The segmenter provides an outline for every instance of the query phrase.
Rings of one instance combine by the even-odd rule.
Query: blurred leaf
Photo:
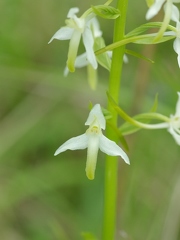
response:
[[[154,63],[154,61],[149,58],[146,57],[141,54],[138,53],[128,49],[125,49],[125,53],[126,53],[135,57],[145,60],[149,62]]]
[[[22,201],[33,196],[37,196],[42,193],[50,191],[59,187],[66,187],[70,185],[72,186],[78,184],[83,183],[82,178],[85,180],[84,170],[84,166],[81,165],[80,167],[74,159],[70,160],[70,159],[63,161],[59,159],[59,160],[51,162],[52,160],[39,167],[35,169],[29,169],[20,171],[16,170],[15,174],[11,176],[11,180],[9,180],[7,185],[0,200],[0,212],[5,211],[9,208],[14,206],[14,205],[18,204]],[[3,169],[0,170],[3,171]],[[76,171],[73,170],[76,169]]]
[[[127,34],[126,35],[126,39],[128,36],[128,38],[133,36],[137,36],[137,35],[141,34],[150,29],[158,28],[158,29],[162,26],[162,22],[151,22],[141,25],[138,27],[134,29]],[[172,26],[170,25],[168,25],[167,28],[168,29],[172,30]]]
[[[86,232],[84,232],[81,234],[84,240],[98,240],[92,233]]]
[[[109,5],[112,1],[113,3],[113,0],[109,0],[103,5]]]
[[[112,114],[106,109],[105,108],[101,108],[104,116],[106,120],[107,120],[112,118]]]
[[[55,237],[55,239],[60,240],[69,240],[69,238],[66,232],[63,227],[58,223],[60,222],[55,221],[55,219],[52,220],[51,218],[50,224],[52,231]]]
[[[120,15],[120,14],[119,10],[111,6],[103,5],[99,5],[97,6],[91,6],[92,9],[95,14],[103,18],[108,19],[115,19],[119,17]]]
[[[154,41],[155,37],[153,33],[151,37],[149,33],[149,36],[138,40],[133,41],[133,43],[142,44],[156,44],[164,42],[171,40],[175,38],[175,36],[164,36],[158,40],[156,41]]]
[[[153,105],[150,110],[150,112],[156,112],[157,111],[158,103],[158,94],[156,94],[155,97]]]
[[[150,7],[154,4],[154,2],[155,0],[146,0],[146,2],[149,8]]]

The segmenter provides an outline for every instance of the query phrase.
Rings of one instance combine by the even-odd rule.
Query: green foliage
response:
[[[82,235],[83,239],[86,240],[98,240],[93,234],[85,232],[83,232]]]
[[[149,7],[153,5],[155,1],[156,0],[146,0],[146,2],[148,6]]]
[[[103,5],[98,5],[96,6],[91,6],[91,7],[93,11],[96,15],[106,19],[115,19],[119,17],[120,15],[120,14],[119,10],[111,6]]]
[[[156,95],[153,106],[151,107],[151,111],[146,113],[139,114],[133,117],[131,117],[126,113],[122,110],[122,108],[117,105],[112,97],[108,92],[107,94],[108,98],[113,107],[117,112],[125,121],[125,122],[119,129],[122,135],[126,135],[134,133],[139,130],[143,129],[151,129],[151,125],[147,124],[148,123],[152,120],[159,120],[164,122],[168,122],[169,120],[169,118],[161,114],[155,112],[157,108],[158,102],[158,100],[157,95]]]
[[[125,49],[125,53],[133,56],[138,58],[142,59],[151,63],[153,63],[155,62],[151,60],[151,59],[144,56],[138,53],[128,49]]]
[[[111,59],[107,52],[104,53],[99,55],[97,55],[97,60],[100,65],[109,71],[110,71],[111,65]],[[94,48],[95,51],[97,51],[97,50],[102,48],[105,47],[105,43],[103,38],[101,37],[99,37],[95,39]]]
[[[175,38],[174,36],[164,36],[156,41],[155,40],[155,35],[153,34],[148,34],[150,35],[143,37],[142,35],[142,38],[134,41],[132,42],[139,44],[156,44],[165,42],[171,40]]]
[[[139,35],[149,30],[156,29],[157,29],[161,28],[162,24],[162,22],[148,22],[150,23],[143,24],[129,32],[130,33],[126,34],[126,37],[130,37]],[[167,30],[172,30],[173,32],[174,28],[174,27],[170,25],[168,25],[167,28]]]
[[[90,99],[93,105],[99,102],[106,107],[106,99],[101,93],[107,89],[107,72],[99,71],[99,81],[96,93],[91,91],[86,80],[86,73],[84,69],[79,70],[65,78],[62,73],[64,69],[67,53],[68,41],[56,41],[51,45],[46,44],[59,27],[64,25],[64,20],[70,7],[68,2],[42,0],[34,1],[7,0],[0,3],[1,32],[0,37],[1,46],[0,63],[0,167],[0,239],[5,240],[15,239],[20,240],[77,240],[82,239],[81,232],[93,233],[92,237],[100,239],[103,207],[103,187],[105,163],[103,154],[99,153],[96,178],[93,183],[89,183],[85,176],[86,150],[72,152],[68,151],[60,156],[53,157],[55,150],[65,141],[71,137],[84,133],[86,129],[84,123],[89,112],[88,103]],[[130,134],[126,139],[130,151],[131,166],[126,166],[119,161],[119,182],[118,195],[122,199],[117,202],[118,210],[117,239],[165,240],[161,237],[172,231],[179,232],[175,228],[179,223],[178,218],[174,218],[174,210],[178,214],[179,200],[175,201],[179,188],[179,148],[169,134],[162,130],[154,132],[150,131],[140,131],[131,138]],[[161,45],[153,45],[153,50],[147,51],[146,46],[132,45],[128,46],[132,51],[146,55],[155,61],[153,65],[146,61],[129,56],[129,63],[124,66],[123,79],[121,90],[122,107],[133,116],[137,116],[136,104],[140,97],[138,112],[147,111],[156,111],[156,104],[151,108],[155,93],[159,92],[158,110],[168,116],[174,112],[174,108],[177,98],[175,92],[180,89],[179,74],[175,55],[172,51],[172,42],[166,42]],[[105,21],[102,25],[103,35],[108,37],[107,43],[112,43],[109,34],[112,28],[110,21]],[[78,1],[80,8],[89,7],[89,2],[83,1]],[[133,10],[143,1],[131,1]],[[139,21],[144,22],[144,16],[137,19],[132,15],[135,25]],[[140,115],[138,120],[152,121],[150,114],[148,119]],[[111,117],[110,113],[104,112],[107,118]],[[126,29],[133,29],[128,24]],[[149,82],[147,75],[152,77]]]

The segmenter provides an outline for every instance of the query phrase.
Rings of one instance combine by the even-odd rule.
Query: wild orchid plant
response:
[[[127,43],[142,44],[155,44],[174,39],[174,49],[178,56],[177,59],[180,68],[180,31],[179,10],[175,4],[180,2],[180,0],[146,0],[149,8],[146,14],[147,21],[157,15],[161,8],[164,8],[165,15],[162,22],[151,22],[144,24],[133,30],[125,34],[125,30],[128,0],[117,0],[116,8],[109,5],[113,0],[109,0],[103,5],[92,6],[79,17],[77,15],[80,9],[76,7],[70,9],[67,15],[66,26],[60,28],[54,35],[49,42],[55,39],[62,40],[69,40],[69,47],[67,63],[64,73],[66,76],[69,72],[74,72],[76,68],[88,66],[88,77],[91,88],[96,89],[97,77],[96,72],[99,64],[110,72],[109,76],[108,97],[107,110],[109,114],[109,119],[107,120],[103,109],[99,104],[95,104],[91,110],[85,125],[89,126],[86,132],[79,136],[70,139],[60,146],[55,153],[56,155],[70,149],[70,150],[83,149],[87,148],[87,153],[86,174],[89,179],[94,179],[97,157],[99,149],[106,154],[105,185],[104,208],[104,218],[102,240],[113,240],[115,236],[116,216],[117,180],[118,175],[117,172],[118,160],[117,156],[119,156],[128,164],[130,163],[127,154],[116,144],[120,139],[123,144],[123,136],[133,133],[141,129],[159,129],[166,128],[173,137],[178,145],[180,145],[180,93],[178,92],[179,99],[176,106],[176,110],[175,114],[168,117],[156,112],[156,100],[152,112],[143,113],[133,117],[128,116],[118,104],[119,100],[121,77],[123,61],[127,61],[125,54],[130,54],[136,57],[139,57],[149,61],[151,60],[139,54],[126,49]],[[114,38],[112,44],[106,46],[98,22],[98,17],[109,19],[114,19]],[[81,38],[86,52],[77,57]],[[118,115],[126,121],[121,127],[117,125]],[[156,33],[143,33],[152,28],[159,29]],[[160,123],[150,124],[152,120],[160,121]],[[106,138],[101,132],[106,129]],[[169,25],[171,20],[175,25]],[[106,120],[109,123],[106,128]]]

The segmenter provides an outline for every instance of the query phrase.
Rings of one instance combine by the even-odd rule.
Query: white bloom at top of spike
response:
[[[99,149],[103,152],[111,156],[121,156],[127,164],[130,164],[129,159],[125,152],[113,141],[110,140],[103,135],[101,129],[105,130],[106,126],[106,122],[100,106],[99,104],[96,104],[92,109],[90,112],[86,122],[85,121],[85,125],[88,125],[89,127],[85,133],[79,136],[72,138],[67,141],[56,150],[55,155],[56,155],[69,149],[70,150],[83,149],[87,148],[87,152],[86,173],[88,179],[93,180],[94,178],[98,152]]]
[[[81,37],[82,37],[83,43],[86,50],[87,58],[88,61],[93,67],[95,70],[97,67],[97,63],[93,48],[94,44],[94,36],[99,35],[101,35],[97,21],[93,18],[96,16],[92,13],[84,15],[83,15],[79,18],[75,15],[79,12],[79,8],[71,8],[68,13],[66,22],[66,26],[60,28],[53,36],[50,40],[49,43],[53,41],[54,39],[63,40],[70,40],[69,47],[67,63],[67,68],[68,66],[69,71],[74,72],[75,68],[75,62]]]
[[[152,18],[156,15],[157,15],[161,8],[164,3],[170,1],[173,6],[173,3],[180,3],[180,0],[155,0],[153,4],[151,5],[146,14],[146,19],[148,20]]]
[[[177,54],[178,55],[177,58],[178,64],[180,69],[180,28],[179,13],[179,9],[175,6],[173,4],[172,9],[172,13],[171,18],[175,23],[176,21],[176,26],[175,31],[173,31],[165,32],[164,35],[174,36],[177,38],[174,41],[173,46],[174,50]]]

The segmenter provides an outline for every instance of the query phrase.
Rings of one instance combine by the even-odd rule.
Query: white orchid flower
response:
[[[92,109],[90,112],[86,122],[85,121],[85,125],[88,125],[89,127],[85,133],[79,136],[72,138],[67,141],[57,149],[54,155],[56,156],[57,155],[69,149],[70,150],[84,149],[87,148],[87,156],[86,169],[85,169],[88,179],[93,180],[94,178],[98,152],[99,149],[103,152],[111,156],[121,156],[126,163],[130,165],[129,159],[125,152],[113,141],[112,141],[105,137],[102,133],[102,129],[105,130],[106,126],[106,122],[100,106],[99,104],[96,104]]]
[[[167,2],[171,4],[172,6],[174,2],[175,3],[180,3],[180,0],[155,0],[153,4],[151,5],[146,14],[146,19],[148,20],[152,18],[156,15],[157,15],[161,8],[164,3]],[[169,9],[168,7],[167,12]]]
[[[164,4],[164,9],[165,13],[163,21],[161,27],[156,36],[154,39],[154,43],[155,42],[162,38],[163,35],[166,30],[171,18],[172,18],[173,12],[173,3],[180,3],[180,0],[155,0],[154,3],[155,4],[152,4],[147,12],[146,17],[147,21],[148,20],[155,16],[160,10],[163,4]]]
[[[180,145],[180,92],[178,92],[178,100],[176,106],[176,111],[174,115],[170,115],[170,117],[169,118],[165,116],[161,115],[161,119],[162,117],[164,118],[164,122],[155,124],[148,124],[140,122],[134,119],[131,120],[131,124],[133,122],[135,125],[141,128],[152,130],[153,129],[167,129],[168,131],[173,137],[178,145]]]
[[[176,22],[176,34],[175,32],[176,38],[173,44],[174,51],[176,52],[178,56],[177,59],[179,67],[180,69],[180,28],[179,13],[179,9],[175,6],[173,6],[173,13],[171,19],[172,17],[172,20]]]
[[[97,67],[97,63],[95,66],[90,63],[92,62],[90,62],[88,57],[87,52],[84,53],[76,57],[75,62],[74,64],[75,68],[81,68],[87,66],[88,66],[88,64],[92,65],[92,66],[95,70]],[[95,17],[90,20],[89,20],[88,24],[92,32],[92,34],[95,41],[95,38],[103,36],[102,35],[102,31],[100,30],[100,26],[98,21],[96,17]],[[66,65],[64,72],[64,76],[67,76],[69,72],[69,70],[67,66]],[[93,52],[94,54],[94,51]]]
[[[149,129],[159,129],[166,128],[168,131],[173,137],[178,145],[180,145],[180,92],[178,92],[178,100],[176,106],[176,111],[174,115],[170,115],[170,117],[167,122],[158,124],[153,124],[149,125]]]
[[[170,121],[168,130],[169,132],[173,137],[178,145],[180,145],[180,92],[178,92],[178,100],[176,106],[176,110],[175,114],[170,116]]]
[[[171,18],[175,23],[176,21],[176,28],[174,28],[174,31],[165,32],[164,35],[169,36],[175,36],[176,38],[173,44],[174,51],[176,52],[178,56],[177,55],[177,59],[179,67],[180,69],[180,28],[179,13],[179,9],[175,6],[173,4],[172,10],[172,14]]]
[[[87,57],[88,61],[93,67],[95,70],[97,67],[97,63],[93,48],[94,42],[94,38],[92,28],[92,19],[96,16],[92,13],[88,14],[83,14],[79,19],[76,15],[76,13],[80,12],[78,8],[71,8],[68,13],[66,22],[66,26],[63,27],[58,30],[53,36],[50,40],[49,43],[51,43],[54,39],[63,40],[70,40],[69,47],[68,57],[67,62],[67,66],[69,70],[69,71],[74,72],[75,70],[75,62],[81,37],[82,37],[83,43],[86,50]],[[94,21],[93,24],[97,24]]]

